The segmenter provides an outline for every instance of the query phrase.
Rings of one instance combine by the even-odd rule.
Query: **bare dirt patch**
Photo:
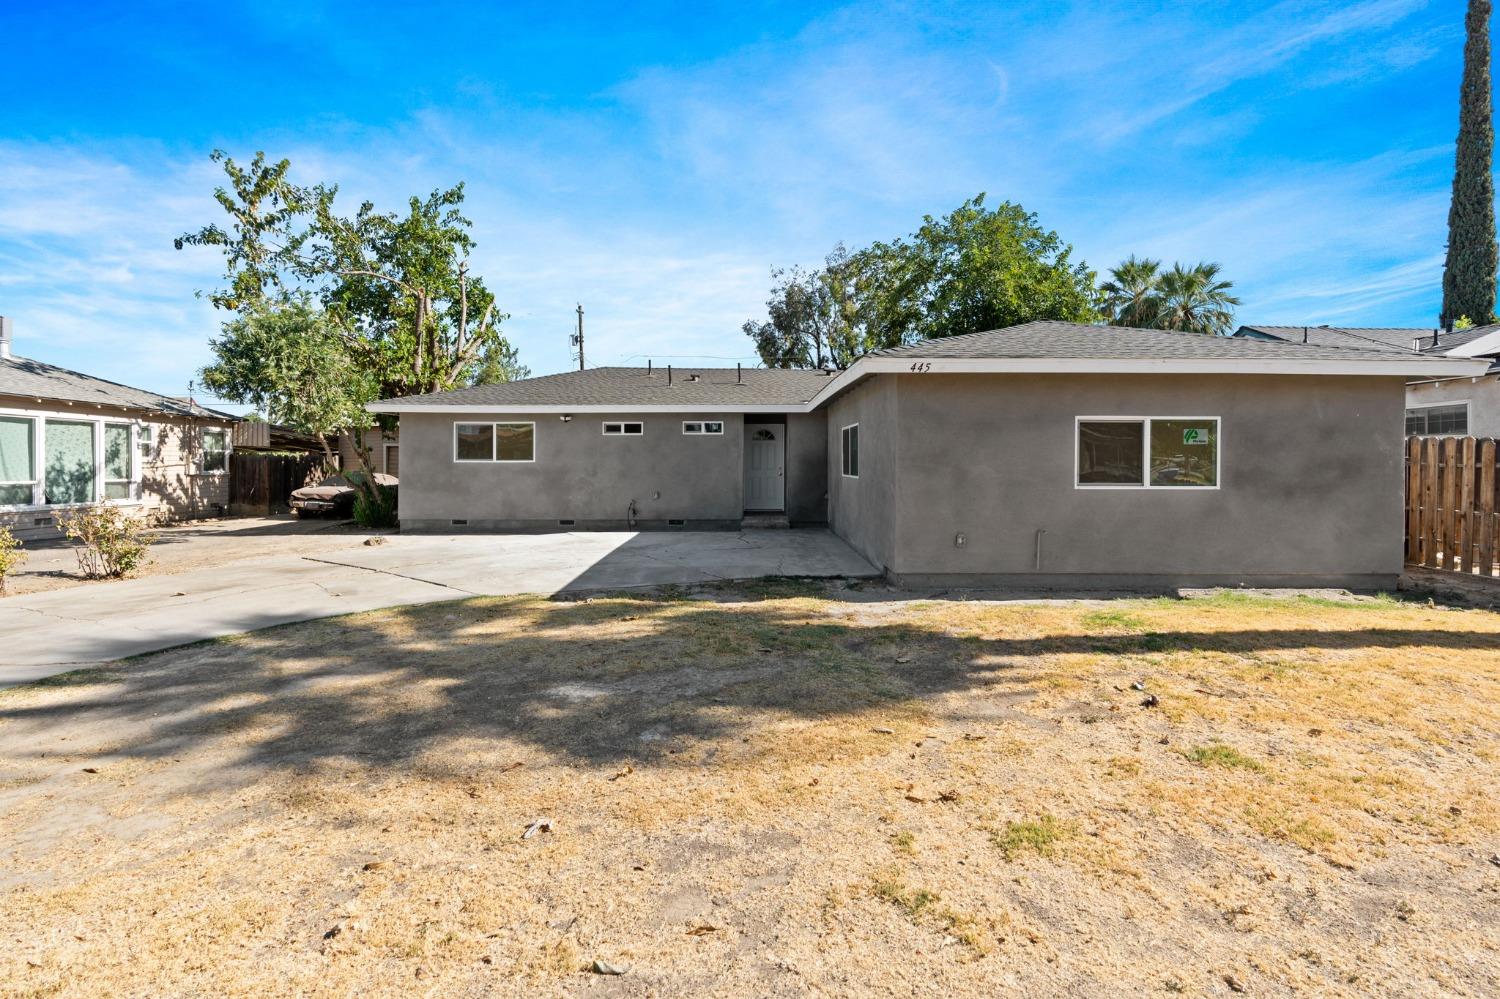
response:
[[[149,561],[131,576],[170,575],[195,569],[228,565],[256,558],[285,555],[326,555],[358,546],[371,537],[385,532],[360,529],[351,523],[317,519],[301,520],[288,516],[237,518],[174,524],[150,532],[159,539],[149,550]],[[80,573],[73,543],[63,540],[30,543],[26,546],[27,561],[8,578],[8,593],[15,595],[86,585],[92,583]]]
[[[569,601],[493,598],[353,615],[184,648],[0,694],[0,990],[22,995],[249,994],[995,995],[1006,994],[1493,995],[1500,991],[1500,803],[1500,615],[1414,603],[1249,597],[1029,605],[927,599],[890,607],[819,585],[765,584],[686,597],[679,593]]]

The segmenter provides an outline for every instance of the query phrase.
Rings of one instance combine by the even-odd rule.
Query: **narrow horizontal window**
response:
[[[841,470],[844,477],[857,478],[859,474],[859,424],[843,427],[841,433]]]
[[[607,436],[643,435],[643,422],[603,422],[603,434]]]
[[[687,435],[723,435],[723,421],[684,421],[683,426],[683,433]]]
[[[1410,408],[1406,410],[1406,434],[1411,435],[1456,435],[1460,436],[1468,434],[1469,406],[1467,402],[1462,403],[1428,406]]]
[[[1217,417],[1147,418],[1094,418],[1077,420],[1076,486],[1083,487],[1192,488],[1218,486],[1219,422]]]

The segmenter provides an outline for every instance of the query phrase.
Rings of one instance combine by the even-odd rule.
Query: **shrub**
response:
[[[397,523],[397,488],[378,484],[375,486],[379,499],[374,501],[362,487],[356,494],[352,514],[356,524],[366,528],[377,528],[394,527]]]
[[[152,524],[147,519],[131,517],[119,508],[104,502],[59,516],[59,524],[67,537],[80,545],[76,550],[80,570],[85,577],[93,579],[122,577],[148,562],[148,548],[157,538],[147,533]]]
[[[21,543],[7,527],[0,527],[0,597],[6,593],[6,582],[9,574],[27,560],[27,555],[21,548]]]

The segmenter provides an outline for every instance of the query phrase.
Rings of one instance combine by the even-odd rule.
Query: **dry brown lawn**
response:
[[[1500,995],[1500,615],[1417,603],[1246,597],[1034,604],[900,600],[896,594],[791,583],[563,602],[526,598],[476,599],[303,624],[172,651],[0,694],[0,990],[9,995],[1084,995]]]

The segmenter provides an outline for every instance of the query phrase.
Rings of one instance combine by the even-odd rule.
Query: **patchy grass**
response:
[[[299,624],[164,652],[4,692],[0,719],[0,992],[45,995],[577,994],[599,986],[633,994],[1091,994],[1223,994],[1230,974],[1252,994],[1500,994],[1500,965],[1490,931],[1500,813],[1500,615],[1396,600],[1242,593],[1084,604],[885,599],[881,592],[799,579],[571,599],[483,598]],[[587,972],[596,960],[628,972],[608,982]]]
[[[1212,743],[1195,747],[1185,752],[1185,758],[1200,765],[1257,771],[1266,769],[1263,764],[1231,747],[1220,743]]]
[[[1070,826],[1051,815],[1042,815],[1038,819],[1006,823],[1003,828],[992,834],[991,842],[1001,850],[1006,860],[1013,860],[1018,855],[1029,852],[1045,856],[1053,855],[1056,845],[1073,834]]]

